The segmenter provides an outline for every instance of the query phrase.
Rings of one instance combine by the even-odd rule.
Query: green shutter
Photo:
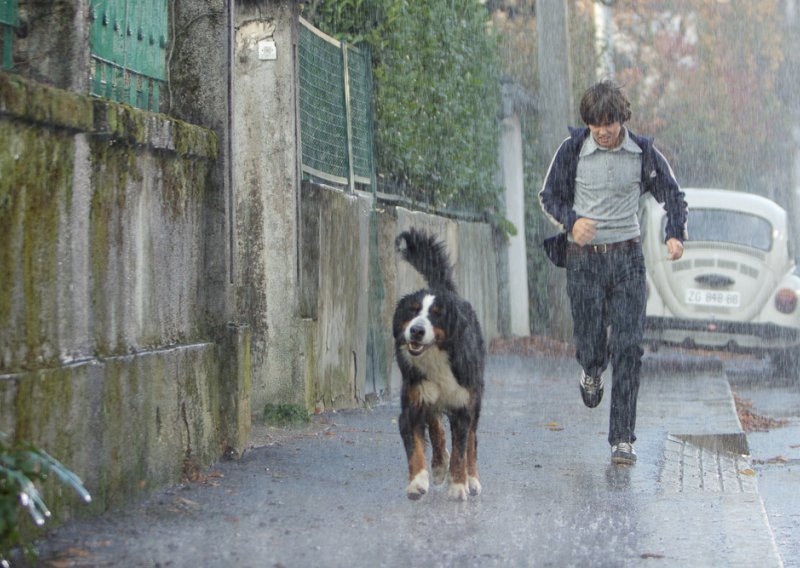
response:
[[[169,17],[167,0],[92,0],[91,5],[92,24],[90,37],[92,57],[90,73],[91,94],[109,98],[141,108],[159,111],[160,93],[166,83],[166,54]]]
[[[2,51],[2,69],[9,69],[13,66],[12,47],[14,28],[17,24],[17,0],[0,0],[0,47]]]

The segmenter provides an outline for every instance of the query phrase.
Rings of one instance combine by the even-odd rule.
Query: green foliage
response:
[[[500,46],[498,38],[488,27],[489,12],[476,0],[433,0],[429,2],[409,2],[405,0],[338,0],[331,2],[318,0],[307,3],[303,14],[325,32],[351,43],[366,42],[372,50],[375,100],[376,167],[379,178],[396,191],[424,204],[483,213],[497,211],[500,189],[497,184],[499,127],[497,117],[500,106]]]
[[[6,433],[0,432],[0,566],[13,548],[22,544],[18,514],[20,508],[25,509],[36,526],[42,527],[51,514],[36,487],[33,481],[45,481],[51,472],[63,484],[71,488],[87,503],[91,502],[91,497],[79,478],[62,464],[44,451],[26,441],[10,442]],[[26,546],[26,550],[29,554],[33,551]]]
[[[265,423],[276,426],[285,426],[297,424],[301,424],[309,422],[309,416],[307,410],[301,406],[289,404],[267,404],[264,409],[263,418]]]

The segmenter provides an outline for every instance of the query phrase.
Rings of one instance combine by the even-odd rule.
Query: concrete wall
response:
[[[12,74],[0,74],[0,295],[0,430],[41,445],[80,475],[95,498],[91,508],[101,510],[179,478],[186,458],[207,465],[229,448],[241,449],[246,442],[250,422],[247,401],[249,343],[247,327],[229,326],[214,339],[205,314],[204,205],[217,145],[215,133],[174,119],[48,87]],[[47,503],[68,516],[71,505],[59,506],[69,497],[50,485]]]
[[[372,203],[372,197],[364,194],[347,194],[341,191],[310,184],[303,184],[302,211],[302,231],[303,237],[301,282],[303,314],[305,322],[304,358],[305,362],[305,400],[308,407],[318,409],[355,406],[365,401],[366,359],[368,328],[368,310],[369,225]]]

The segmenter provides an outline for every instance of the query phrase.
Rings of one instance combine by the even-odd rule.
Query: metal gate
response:
[[[91,26],[90,39],[91,47],[90,88],[91,94],[108,98],[147,110],[159,111],[162,91],[166,86],[166,59],[169,21],[168,0],[91,0]]]

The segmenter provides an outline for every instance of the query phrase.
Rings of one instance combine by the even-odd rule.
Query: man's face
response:
[[[612,149],[617,147],[621,142],[621,130],[622,126],[620,122],[616,121],[611,123],[600,125],[587,125],[596,143],[603,148]]]

